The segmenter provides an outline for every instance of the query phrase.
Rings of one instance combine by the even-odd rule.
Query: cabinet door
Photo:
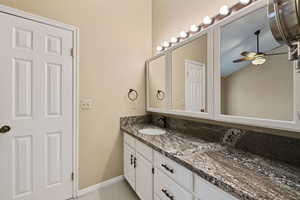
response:
[[[138,153],[136,155],[137,159],[136,174],[136,192],[140,198],[142,200],[153,200],[153,180],[152,167],[152,163],[148,161],[142,156]]]
[[[126,179],[133,189],[135,189],[135,155],[135,150],[134,150],[126,144],[124,142],[124,175]]]

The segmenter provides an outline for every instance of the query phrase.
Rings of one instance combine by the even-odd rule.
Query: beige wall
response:
[[[100,0],[0,0],[0,4],[11,6],[31,13],[58,20],[68,24],[72,24],[80,28],[80,98],[93,98],[95,106],[92,110],[80,112],[80,128],[79,171],[80,189],[122,174],[122,163],[123,159],[122,152],[122,137],[119,131],[119,116],[144,114],[144,104],[145,100],[144,87],[144,61],[148,58],[151,53],[151,0],[134,0],[126,1],[110,0],[108,1]],[[140,98],[136,104],[131,104],[126,99],[127,92],[129,88],[134,88],[138,90],[140,94]]]
[[[172,105],[174,109],[184,110],[185,108],[185,60],[190,60],[199,62],[205,64],[207,67],[207,35],[204,35],[199,38],[186,45],[179,48],[172,52]]]
[[[159,100],[156,95],[158,90],[163,90],[161,91],[166,92],[166,56],[160,56],[160,57],[154,60],[149,63],[149,103],[150,107],[155,108],[165,108],[166,104],[166,98],[162,99],[164,100]]]
[[[153,28],[152,31],[153,49],[153,53],[157,52],[156,51],[156,46],[160,44],[161,41],[167,40],[169,41],[172,36],[178,36],[180,31],[187,31],[192,24],[200,24],[205,16],[212,16],[218,13],[221,6],[226,5],[230,6],[238,2],[237,0],[211,0],[207,1],[195,0],[153,0],[152,19],[153,19],[152,24]]]
[[[293,120],[293,63],[287,60],[287,55],[282,55],[269,57],[266,63],[260,66],[254,66],[250,64],[244,68],[222,79],[222,113],[226,114],[253,117],[281,120]],[[286,48],[281,48],[276,51],[281,52],[287,51]]]

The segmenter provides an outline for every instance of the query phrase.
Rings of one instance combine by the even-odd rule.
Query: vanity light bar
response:
[[[204,22],[199,25],[193,25],[191,26],[189,31],[185,32],[186,31],[181,31],[179,35],[179,37],[171,37],[170,42],[164,41],[162,46],[157,46],[157,51],[158,53],[168,49],[170,47],[194,34],[203,30],[211,25],[215,22],[219,21],[228,16],[232,13],[232,12],[237,11],[249,5],[253,2],[259,0],[239,0],[239,3],[236,4],[230,8],[226,5],[224,5],[220,8],[219,13],[219,14],[213,17],[206,16],[203,20],[203,21]]]

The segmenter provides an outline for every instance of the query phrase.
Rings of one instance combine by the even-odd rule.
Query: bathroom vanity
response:
[[[155,118],[144,120],[148,117],[130,117],[121,119],[121,130],[124,137],[124,176],[133,189],[142,200],[234,200],[238,199],[249,200],[298,200],[300,196],[300,169],[299,150],[300,140],[278,138],[268,135],[261,137],[256,133],[243,130],[210,125],[201,123],[169,118],[170,129],[164,129],[167,133],[160,135],[154,135],[142,134],[140,130],[153,128],[158,129],[152,122]],[[281,154],[281,158],[271,159],[245,151],[244,149],[250,149],[253,141],[262,140],[264,137],[266,141],[256,142],[257,148],[267,151],[269,145],[266,143],[265,148],[260,145],[268,141],[271,146],[277,143],[278,152],[273,153],[279,155],[282,148],[287,148],[292,151]],[[238,146],[248,146],[242,150]],[[284,162],[292,160],[288,165]],[[283,141],[281,143],[271,141]],[[271,152],[265,152],[267,156]]]
[[[194,200],[216,199],[214,200],[236,200],[236,198],[220,189],[199,176],[191,170],[181,165],[145,144],[139,140],[124,132],[124,174],[125,178],[140,198],[142,200]]]

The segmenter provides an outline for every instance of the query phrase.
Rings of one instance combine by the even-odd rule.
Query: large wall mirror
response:
[[[269,27],[267,15],[267,8],[261,8],[219,28],[220,30],[220,51],[221,99],[221,114],[255,118],[288,121],[293,121],[294,115],[294,89],[294,62],[288,61],[287,46],[283,46],[277,43],[273,37]]]
[[[277,42],[272,35],[267,14],[267,1],[256,1],[247,7],[239,10],[196,33],[189,33],[191,37],[180,39],[179,43],[173,44],[154,57],[147,61],[148,70],[147,83],[147,111],[213,120],[259,127],[281,129],[300,132],[300,73],[297,73],[295,62],[288,60],[288,47]]]
[[[196,39],[172,51],[172,109],[177,110],[187,111],[194,112],[199,112],[208,113],[208,91],[207,86],[208,78],[208,35],[206,32]]]
[[[148,106],[152,108],[165,108],[167,103],[166,100],[166,57],[167,56],[163,55],[159,57],[152,60],[148,62]]]

